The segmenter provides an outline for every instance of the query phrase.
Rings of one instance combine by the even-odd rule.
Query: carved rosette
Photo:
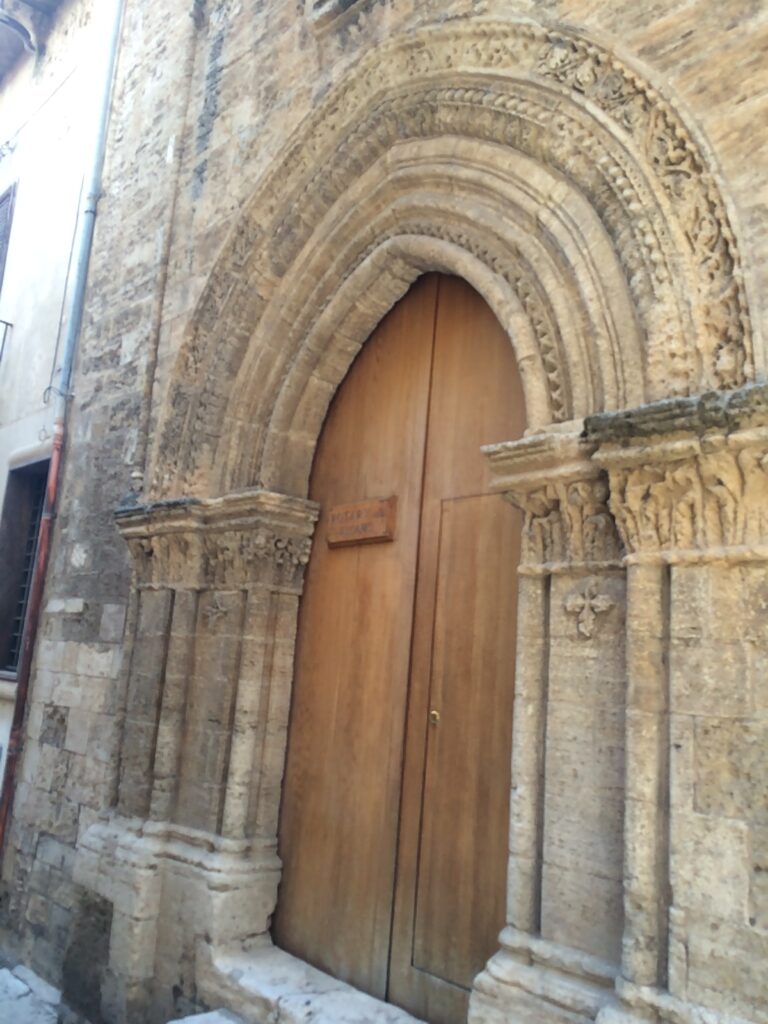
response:
[[[192,499],[157,503],[153,505],[122,509],[117,514],[118,526],[132,553],[137,586],[141,588],[204,589],[236,589],[259,585],[300,591],[305,567],[309,560],[312,534],[318,511],[313,502],[264,491],[252,491],[204,501]]]
[[[599,416],[588,422],[587,434],[602,442],[593,459],[608,472],[611,492],[610,505],[630,559],[657,558],[672,561],[709,557],[764,558],[768,549],[768,411],[765,407],[768,393],[764,386],[696,399],[657,403],[635,412]]]
[[[588,578],[586,582],[582,582],[567,595],[564,602],[564,608],[567,614],[575,618],[577,636],[586,639],[592,639],[595,634],[600,617],[604,615],[616,606],[612,596],[602,590],[598,579]]]
[[[488,447],[484,450],[491,464],[494,476],[493,487],[524,513],[522,571],[555,571],[560,568],[591,567],[606,568],[617,565],[621,556],[620,543],[608,504],[609,494],[607,476],[590,460],[595,447],[570,434],[545,434]]]

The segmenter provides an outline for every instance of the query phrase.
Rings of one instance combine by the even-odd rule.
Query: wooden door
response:
[[[339,390],[326,421],[313,468],[311,495],[322,507],[302,601],[280,832],[284,868],[273,932],[277,944],[355,986],[437,1024],[464,1021],[471,980],[492,953],[504,921],[515,647],[516,577],[520,536],[519,513],[489,491],[482,444],[521,436],[525,422],[522,390],[510,343],[482,298],[460,279],[430,275],[419,280],[373,334]],[[330,548],[327,541],[330,512],[340,504],[390,496],[398,498],[393,541]]]

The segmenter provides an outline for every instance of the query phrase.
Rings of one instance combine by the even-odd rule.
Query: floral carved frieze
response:
[[[540,435],[518,441],[487,447],[485,451],[492,467],[493,487],[524,512],[522,566],[532,568],[569,568],[589,566],[616,566],[621,555],[620,542],[608,504],[609,496],[607,476],[589,460],[594,447],[585,444],[572,435]]]
[[[208,501],[168,502],[137,508],[121,509],[117,516],[118,526],[131,551],[138,586],[183,589],[236,588],[259,584],[295,589],[300,588],[311,548],[311,537],[318,511],[313,503],[263,491],[253,491]],[[213,622],[226,612],[215,601],[206,611]]]
[[[695,267],[699,306],[699,325],[709,339],[712,379],[725,389],[743,384],[746,358],[744,335],[749,332],[743,288],[737,266],[736,243],[720,197],[695,142],[677,114],[642,78],[609,54],[589,42],[557,33],[550,33],[539,55],[537,71],[598,106],[642,147],[670,202],[674,204],[690,248],[690,255]],[[722,284],[714,289],[710,286],[717,280]]]
[[[626,549],[634,553],[652,552],[700,551],[757,547],[768,545],[768,434],[768,429],[728,438],[722,435],[688,442],[675,441],[660,445],[651,451],[645,446],[614,452],[605,450],[597,457],[608,470],[611,484],[611,506]]]
[[[768,544],[768,416],[765,409],[766,387],[756,387],[726,394],[706,396],[677,403],[659,403],[634,412],[597,417],[587,425],[587,433],[601,443],[593,458],[610,475],[610,505],[626,549],[631,555],[673,558],[678,555],[710,553],[743,555],[751,552],[762,557]]]

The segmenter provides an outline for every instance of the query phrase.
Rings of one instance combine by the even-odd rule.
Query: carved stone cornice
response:
[[[180,589],[237,588],[258,584],[299,589],[311,549],[311,538],[319,510],[313,502],[267,491],[255,490],[207,500],[180,499],[118,509],[117,524],[131,551],[138,586]]]
[[[585,433],[589,441],[600,443],[593,460],[608,472],[611,492],[610,505],[630,560],[684,561],[717,558],[736,560],[768,558],[768,387],[756,386],[726,393],[715,392],[688,399],[659,402],[637,410],[588,418]]]
[[[492,487],[523,512],[524,518],[521,572],[552,572],[582,567],[592,569],[617,566],[621,555],[618,536],[608,506],[608,484],[606,476],[590,459],[596,447],[573,434],[550,433],[485,447],[484,451],[490,463],[493,475]]]

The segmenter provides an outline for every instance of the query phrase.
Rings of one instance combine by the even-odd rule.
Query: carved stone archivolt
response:
[[[535,427],[676,394],[740,385],[753,374],[750,327],[734,233],[714,179],[691,132],[656,89],[614,55],[586,40],[539,26],[475,20],[427,28],[393,41],[362,60],[306,121],[244,211],[209,278],[173,374],[154,459],[153,494],[222,493],[255,484],[302,494],[315,440],[328,402],[367,334],[414,278],[429,268],[461,274],[482,292],[511,335],[524,378],[530,425]]]
[[[524,512],[522,572],[535,572],[588,567],[605,569],[618,566],[621,555],[620,542],[608,504],[609,494],[607,476],[590,460],[595,447],[572,435],[548,434],[485,448],[494,476],[493,487]]]

